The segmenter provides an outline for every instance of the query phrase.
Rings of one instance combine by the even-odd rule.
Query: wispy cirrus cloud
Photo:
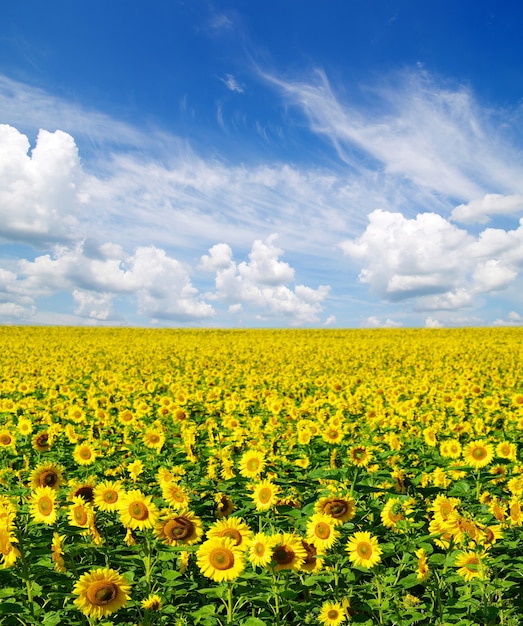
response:
[[[313,80],[290,80],[262,73],[263,78],[278,89],[287,102],[301,110],[308,120],[312,131],[324,137],[335,147],[340,158],[358,172],[363,168],[382,170],[386,175],[408,180],[414,185],[454,199],[468,201],[481,197],[490,192],[506,194],[519,193],[523,190],[523,171],[521,150],[510,144],[498,127],[500,120],[478,105],[469,91],[463,87],[450,88],[439,83],[426,72],[405,72],[395,80],[362,87],[341,97],[336,94],[323,70],[316,70]],[[510,123],[510,116],[506,115],[505,123]]]

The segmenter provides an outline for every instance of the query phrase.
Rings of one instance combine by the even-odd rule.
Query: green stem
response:
[[[233,604],[232,600],[233,596],[233,584],[231,581],[227,586],[227,624],[232,624],[233,622]]]
[[[147,585],[147,595],[151,594],[152,590],[152,560],[151,547],[149,535],[146,535],[145,548],[144,561],[145,573],[145,577]]]
[[[382,600],[383,602],[382,595],[382,588],[381,581],[377,575],[375,579],[377,591],[378,612],[379,618],[379,624],[383,624],[383,611]]]
[[[355,469],[351,486],[350,490],[349,497],[353,497],[355,487],[359,469],[357,465],[355,468]]]
[[[22,578],[25,584],[29,610],[33,621],[35,620],[34,607],[34,599],[32,581],[30,577],[29,567],[27,562],[22,539],[22,533],[17,529],[16,535],[17,535],[18,542],[17,546],[19,550],[22,567]]]
[[[273,573],[273,593],[275,601],[274,611],[276,620],[276,623],[280,624],[280,609],[279,596],[278,589],[279,589],[277,577],[275,573]]]

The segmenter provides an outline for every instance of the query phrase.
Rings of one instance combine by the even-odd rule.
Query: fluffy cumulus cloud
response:
[[[277,237],[274,233],[264,241],[255,240],[247,260],[239,263],[234,261],[231,248],[225,244],[218,244],[212,247],[207,255],[202,256],[200,266],[204,269],[216,272],[215,279],[216,292],[210,297],[225,301],[229,306],[229,313],[239,313],[249,307],[259,311],[259,317],[283,317],[295,325],[318,322],[324,308],[322,303],[329,294],[329,286],[320,286],[316,289],[302,285],[293,285],[295,274],[294,269],[287,263],[279,260],[282,250],[274,244]]]
[[[79,191],[79,182],[81,171],[77,147],[72,137],[68,134],[61,131],[49,132],[42,129],[39,133],[34,147],[31,151],[27,137],[11,126],[0,124],[0,237],[4,239],[24,242],[39,246],[70,239],[77,222],[77,211],[86,197]]]
[[[341,246],[346,255],[363,265],[359,277],[360,281],[369,285],[370,289],[381,298],[392,302],[413,299],[417,310],[454,310],[470,306],[477,295],[504,290],[515,281],[523,265],[523,218],[516,230],[486,229],[476,237],[435,213],[420,213],[413,219],[406,218],[400,213],[376,210],[368,216],[369,223],[364,233],[358,238],[342,242]]]
[[[176,259],[168,256],[164,250],[151,246],[137,248],[133,254],[121,256],[121,248],[106,244],[96,250],[96,256],[92,248],[87,254],[83,243],[79,243],[74,248],[58,247],[54,254],[41,255],[33,261],[23,260],[19,262],[20,277],[18,290],[34,297],[43,296],[62,291],[71,292],[77,304],[76,314],[98,320],[113,319],[112,302],[114,295],[132,296],[136,299],[138,315],[151,319],[168,319],[180,322],[211,318],[215,313],[213,307],[198,297],[198,291],[192,284],[186,267]]]
[[[493,216],[500,215],[511,215],[523,213],[523,195],[515,194],[510,195],[494,194],[487,194],[479,199],[473,200],[466,204],[461,204],[454,208],[452,212],[452,218],[464,224],[475,223],[486,224]]]

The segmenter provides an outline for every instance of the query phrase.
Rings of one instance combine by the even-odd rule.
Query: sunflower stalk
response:
[[[384,624],[383,617],[383,589],[380,577],[376,574],[375,580],[377,595],[378,614],[379,624]]]
[[[35,618],[34,607],[34,598],[32,581],[30,575],[29,567],[26,556],[23,540],[23,532],[22,534],[17,527],[16,533],[18,548],[20,553],[21,565],[21,575],[25,585],[28,607],[33,622]]]
[[[152,593],[152,573],[153,569],[152,552],[150,538],[148,534],[146,534],[145,539],[144,554],[144,558],[145,578],[147,586],[147,593],[148,595]]]
[[[352,498],[354,493],[355,488],[358,475],[359,471],[359,467],[357,466],[356,465],[354,472],[351,487],[350,486],[349,498]]]

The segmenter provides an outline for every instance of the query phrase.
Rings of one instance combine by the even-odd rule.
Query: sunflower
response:
[[[435,519],[443,523],[447,521],[451,515],[455,513],[461,501],[457,498],[444,496],[445,495],[438,495],[434,500],[430,508],[430,509],[434,514]]]
[[[396,498],[389,498],[381,512],[380,516],[383,524],[388,528],[396,529],[399,522],[412,520],[408,517],[413,511],[412,502],[411,498],[405,499]]]
[[[315,513],[310,519],[307,524],[306,531],[307,529],[307,541],[314,546],[318,551],[322,552],[331,548],[338,538],[340,533],[335,527],[337,525],[333,518],[329,515],[321,513]]]
[[[421,548],[415,551],[415,555],[417,558],[417,569],[416,576],[419,582],[424,582],[430,576],[430,572],[425,551],[423,548]]]
[[[243,551],[236,546],[234,540],[229,537],[217,537],[207,540],[201,544],[196,553],[197,564],[202,574],[216,582],[229,581],[238,577],[244,569],[245,565],[245,559]]]
[[[216,516],[220,518],[226,517],[230,515],[235,510],[235,506],[233,502],[230,497],[226,494],[220,492],[215,495],[214,500],[216,504]]]
[[[26,417],[21,416],[18,420],[17,425],[17,429],[18,433],[22,436],[27,436],[33,433],[33,424],[32,420]]]
[[[465,445],[463,452],[463,456],[465,463],[476,469],[483,468],[491,462],[494,456],[494,450],[493,445],[480,440],[475,440]]]
[[[165,442],[165,435],[163,431],[159,428],[148,428],[143,435],[143,441],[146,447],[154,450],[159,453]]]
[[[300,538],[293,534],[287,533],[280,533],[275,536],[276,540],[272,553],[271,566],[274,571],[291,569],[296,571],[300,570],[303,563],[307,557],[307,552],[304,547]]]
[[[20,551],[18,549],[14,544],[18,541],[13,533],[9,532],[8,529],[0,525],[0,569],[6,569],[14,565],[16,561],[21,555]]]
[[[256,510],[262,512],[270,509],[277,504],[277,496],[280,492],[280,488],[269,480],[263,480],[255,485],[251,496],[256,506]]]
[[[263,454],[254,450],[245,452],[242,456],[239,463],[240,471],[240,475],[246,478],[250,478],[257,479],[263,471],[265,467],[265,458]]]
[[[132,490],[125,494],[119,502],[118,510],[122,524],[128,529],[138,529],[153,528],[158,520],[158,510],[152,501],[151,497],[144,495],[140,490]]]
[[[189,504],[189,496],[185,489],[172,479],[172,481],[161,483],[162,494],[163,498],[169,505],[175,509],[185,509]]]
[[[166,510],[161,513],[159,520],[155,526],[155,534],[158,539],[164,543],[171,546],[186,545],[191,545],[199,542],[203,534],[203,525],[200,518],[192,512],[188,510],[174,512]]]
[[[368,532],[356,532],[350,537],[346,547],[351,562],[357,567],[371,568],[380,563],[382,551],[378,544],[378,540]]]
[[[73,457],[77,464],[82,465],[90,465],[94,463],[98,454],[94,446],[88,443],[81,443],[76,445],[73,451]]]
[[[35,434],[32,439],[32,445],[35,450],[39,452],[45,452],[50,451],[52,442],[51,438],[48,432],[45,430]]]
[[[252,536],[252,531],[241,518],[231,517],[226,519],[215,521],[207,532],[207,539],[218,538],[222,538],[227,537],[233,540],[236,547],[245,552],[248,548],[249,541]]]
[[[136,421],[136,418],[134,414],[131,410],[127,409],[120,411],[118,415],[118,420],[122,426],[128,426],[132,424],[132,423]]]
[[[490,525],[484,529],[484,534],[483,543],[486,548],[488,548],[495,543],[499,539],[503,538],[503,530],[501,526],[497,525]]]
[[[71,489],[69,495],[69,499],[72,500],[76,496],[81,496],[86,502],[93,503],[94,499],[94,492],[96,481],[94,477],[82,481],[78,481],[74,480],[69,482]]]
[[[112,512],[118,510],[119,500],[124,494],[121,481],[104,481],[94,487],[93,497],[94,495],[94,506],[102,511]]]
[[[365,446],[362,445],[353,447],[349,451],[349,461],[354,465],[358,467],[366,467],[371,462],[372,458],[372,452]]]
[[[4,428],[5,429],[0,430],[0,448],[15,448],[16,442],[16,438],[12,432],[8,429]]]
[[[325,626],[339,626],[346,619],[347,615],[346,610],[340,602],[327,601],[322,604],[318,617],[318,621]]]
[[[31,496],[30,507],[30,511],[35,522],[40,522],[49,525],[53,525],[56,521],[57,517],[56,502],[56,491],[48,486],[43,487],[37,487],[33,492]]]
[[[136,459],[127,465],[127,471],[132,481],[135,482],[137,481],[139,476],[143,473],[144,469],[144,465],[141,459]]]
[[[462,447],[460,442],[456,439],[448,439],[441,442],[440,447],[440,455],[446,458],[458,459],[461,455]]]
[[[455,564],[458,568],[457,573],[463,577],[467,582],[476,577],[480,579],[485,579],[485,568],[480,555],[473,551],[464,551],[459,553],[456,558]]]
[[[512,405],[519,408],[523,408],[523,393],[517,393],[513,395],[511,399]]]
[[[124,606],[130,598],[129,593],[131,588],[126,579],[115,570],[108,568],[98,568],[90,571],[82,575],[76,583],[72,593],[79,596],[73,601],[85,616],[97,619],[107,616],[117,611]]]
[[[272,556],[272,550],[278,539],[273,535],[268,535],[262,532],[259,532],[250,539],[248,543],[249,548],[248,553],[248,558],[251,563],[256,566],[266,566],[270,563]]]
[[[517,449],[515,444],[511,442],[505,441],[501,441],[496,447],[496,455],[500,458],[506,459],[512,461],[516,461],[517,457]]]
[[[54,570],[63,573],[67,571],[65,566],[65,562],[63,558],[64,553],[63,550],[63,544],[65,540],[66,536],[58,533],[54,531],[53,535],[51,547],[51,557],[54,564]]]
[[[344,437],[344,433],[343,428],[336,424],[329,423],[324,426],[321,432],[321,436],[324,442],[334,445],[342,442]]]
[[[160,596],[156,594],[151,594],[145,599],[141,601],[141,605],[143,609],[153,612],[157,612],[161,610],[163,602]]]
[[[354,499],[351,497],[339,497],[334,496],[322,498],[316,502],[314,509],[316,513],[323,513],[329,515],[339,524],[344,523],[353,518],[356,512],[356,507]]]
[[[509,506],[509,517],[508,521],[515,526],[521,526],[523,523],[523,504],[517,497],[513,497],[510,501]]]
[[[323,566],[323,559],[318,555],[316,547],[304,540],[302,540],[302,545],[306,552],[306,556],[304,560],[301,565],[301,570],[311,573],[312,572],[317,572],[321,570]]]
[[[30,485],[32,489],[37,489],[35,488],[47,486],[57,490],[64,481],[63,476],[63,467],[57,464],[51,463],[42,463],[36,466],[31,473],[30,478]]]
[[[94,513],[91,505],[84,500],[81,496],[75,496],[72,501],[72,504],[69,506],[68,515],[69,524],[76,527],[87,528],[94,524]]]

